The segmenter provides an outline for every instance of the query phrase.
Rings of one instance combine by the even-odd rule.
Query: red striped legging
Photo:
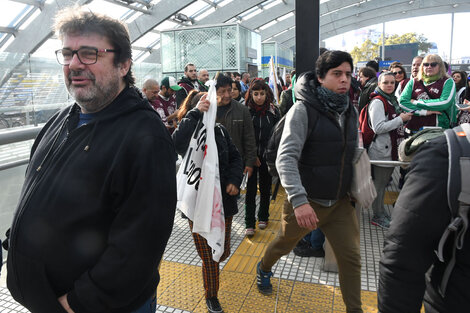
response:
[[[227,217],[229,218],[225,218],[225,231],[224,252],[221,257],[219,262],[214,261],[212,257],[212,249],[208,244],[205,238],[196,233],[192,233],[195,245],[198,253],[203,263],[202,268],[202,272],[206,299],[214,297],[217,297],[218,292],[219,288],[219,263],[227,259],[230,254],[230,241],[231,233],[232,217]],[[191,231],[192,231],[193,225],[192,221],[188,220]]]

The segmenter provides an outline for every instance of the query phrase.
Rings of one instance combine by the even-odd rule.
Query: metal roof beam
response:
[[[259,34],[261,35],[261,40],[263,41],[281,32],[286,29],[288,29],[295,25],[295,16],[292,16],[282,21],[278,22],[263,30],[260,30]]]
[[[151,11],[149,10],[134,6],[123,2],[111,0],[104,0],[104,1],[118,5],[132,10],[140,12],[146,14],[151,14]]]
[[[12,34],[16,37],[18,33],[18,30],[14,29],[16,28],[10,27],[4,27],[0,26],[0,33],[7,33]]]
[[[214,8],[217,8],[217,4],[210,0],[201,0],[204,2],[208,4]]]
[[[261,13],[250,19],[246,21],[242,21],[241,25],[248,28],[253,30],[258,28],[263,25],[275,19],[283,16],[291,12],[295,11],[295,0],[286,0],[286,4],[279,4],[269,9],[265,10]]]
[[[172,18],[175,14],[194,2],[196,0],[162,0],[157,4],[153,6],[150,10],[152,14],[139,16],[136,20],[128,24],[128,30],[129,28],[131,42],[134,42],[161,23],[168,19]]]
[[[44,3],[36,0],[12,0],[12,1],[25,4],[27,5],[31,5],[39,8],[42,9],[44,5]]]
[[[233,1],[222,7],[217,8],[217,10],[203,19],[195,23],[195,25],[214,24],[222,23],[226,22],[244,12],[256,6],[265,1],[266,0],[233,0]]]
[[[279,43],[285,42],[286,41],[292,38],[295,38],[295,28],[293,28],[283,33],[278,36],[272,38],[270,41],[275,41]]]

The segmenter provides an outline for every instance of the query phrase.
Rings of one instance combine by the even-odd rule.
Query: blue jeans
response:
[[[305,236],[303,239],[309,243],[312,247],[313,249],[317,250],[324,247],[323,246],[323,245],[325,241],[325,237],[322,231],[318,228],[314,230],[306,235]]]
[[[152,297],[148,300],[139,308],[131,313],[155,313],[156,311],[156,295],[152,295]]]

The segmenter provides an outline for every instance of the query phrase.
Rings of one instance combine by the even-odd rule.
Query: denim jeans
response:
[[[139,308],[131,313],[155,313],[156,311],[156,295],[152,295],[152,297],[148,300]]]
[[[324,247],[323,246],[323,245],[325,241],[325,237],[322,231],[318,228],[305,235],[305,237],[303,239],[309,243],[313,249],[317,250]]]

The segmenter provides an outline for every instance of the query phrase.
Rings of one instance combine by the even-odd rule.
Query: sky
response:
[[[419,34],[423,34],[430,42],[436,42],[438,49],[438,54],[449,62],[451,39],[451,32],[452,18],[451,14],[440,14],[438,15],[433,15],[397,20],[385,23],[385,32],[387,35],[396,34],[401,35],[408,32],[415,32]],[[454,29],[452,55],[452,63],[458,59],[464,57],[470,57],[470,48],[467,41],[467,37],[468,21],[470,21],[470,13],[454,13]],[[378,24],[335,36],[325,40],[326,48],[350,51],[356,46],[360,46],[364,38],[360,33],[366,33],[367,29],[372,29],[381,33],[383,29],[383,23]]]

